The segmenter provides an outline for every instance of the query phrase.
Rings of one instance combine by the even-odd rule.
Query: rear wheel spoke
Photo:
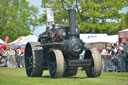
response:
[[[32,65],[31,65],[27,68],[28,70],[32,69]]]

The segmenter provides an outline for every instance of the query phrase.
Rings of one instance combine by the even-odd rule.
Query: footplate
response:
[[[77,67],[82,66],[83,67],[87,67],[91,65],[91,63],[90,59],[86,59],[82,60],[70,60],[68,61],[68,65],[72,67]]]

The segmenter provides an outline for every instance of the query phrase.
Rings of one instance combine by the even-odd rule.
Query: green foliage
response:
[[[128,12],[126,15],[126,28],[128,28]]]
[[[66,9],[71,6],[75,7],[77,10],[77,23],[79,27],[81,32],[92,33],[101,33],[116,34],[118,31],[119,30],[123,28],[124,29],[126,28],[122,27],[123,25],[123,23],[121,23],[122,17],[123,19],[124,14],[120,12],[121,9],[128,6],[128,0],[42,0],[42,7],[45,8],[52,8],[54,12],[55,23],[60,23],[60,21],[65,20],[65,21],[68,20],[68,13]],[[46,18],[46,14],[42,14],[44,15],[41,17],[45,18],[41,21],[46,22]],[[120,22],[120,26],[119,24]]]
[[[30,7],[28,2],[25,0],[0,0],[0,38],[4,39],[4,38],[6,35],[9,36],[9,42],[14,40],[21,36],[25,36],[31,34],[31,32],[30,25],[34,25],[35,26],[37,22],[36,20],[35,22],[37,11],[37,9],[32,6]]]
[[[123,14],[118,26],[119,27],[118,31],[121,30],[126,29],[124,28],[128,28],[128,13],[124,14]]]

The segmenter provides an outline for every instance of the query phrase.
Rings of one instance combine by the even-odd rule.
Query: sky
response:
[[[31,5],[32,5],[39,8],[39,14],[42,14],[44,9],[40,7],[42,2],[41,1],[43,0],[27,0],[30,4]]]
[[[126,13],[128,12],[128,7],[124,8],[121,10],[121,12]]]
[[[39,8],[39,14],[42,14],[44,9],[40,7],[41,3],[42,0],[26,0],[31,3],[29,4]],[[40,36],[38,35],[45,31],[45,29],[46,25],[42,25],[44,26],[40,26],[36,27],[36,28],[33,34],[37,36]],[[124,8],[119,12],[127,13],[125,12],[128,12],[128,7]]]
[[[31,5],[32,5],[39,8],[39,14],[42,14],[44,9],[40,7],[41,3],[42,0],[27,0],[30,4]],[[45,31],[45,29],[46,25],[42,25],[44,26],[37,26],[33,34],[37,36],[40,36],[38,35]]]

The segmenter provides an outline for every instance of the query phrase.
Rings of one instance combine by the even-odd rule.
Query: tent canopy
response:
[[[128,33],[128,28],[120,31],[118,32],[126,32],[127,31]]]
[[[37,42],[38,38],[37,36],[33,35],[29,35],[27,36],[22,36],[17,39],[14,41],[10,43],[9,44],[9,45],[13,44],[24,45],[28,43],[29,42]]]
[[[119,44],[123,42],[128,42],[128,28],[120,31],[119,32],[118,34],[119,38]]]
[[[80,39],[81,39],[86,43],[100,43],[98,42],[103,43],[117,43],[118,41],[118,35],[112,35],[108,36],[107,34],[80,34]]]
[[[119,38],[124,38],[128,37],[128,28],[120,31],[119,32]]]
[[[1,38],[0,40],[0,44],[4,44],[4,42]]]
[[[0,45],[0,51],[4,48],[8,47],[6,46],[8,45]]]

